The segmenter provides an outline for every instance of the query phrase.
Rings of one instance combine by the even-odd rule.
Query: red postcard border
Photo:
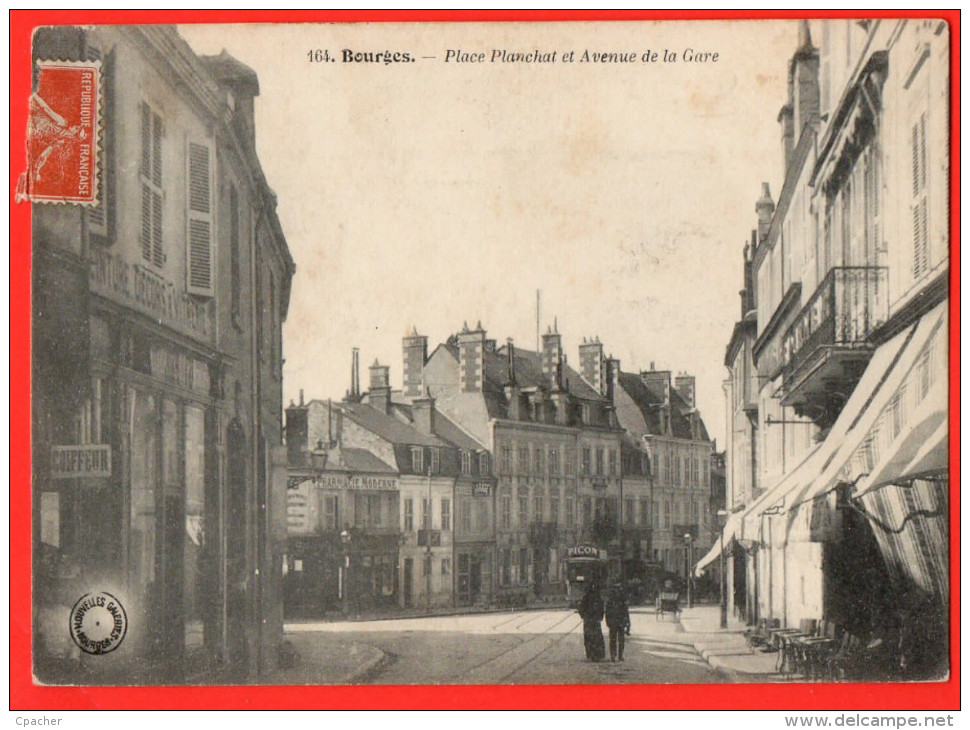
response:
[[[533,709],[576,709],[713,710],[717,709],[786,710],[939,710],[960,708],[960,593],[959,348],[960,10],[914,11],[867,10],[787,12],[781,11],[509,11],[382,11],[370,10],[338,11],[103,11],[75,10],[67,11],[10,11],[10,499],[10,710],[151,709]],[[289,687],[178,687],[71,688],[35,686],[31,677],[30,532],[30,205],[14,203],[18,177],[26,168],[25,138],[30,84],[30,40],[33,27],[46,24],[67,24],[313,22],[453,22],[687,20],[865,17],[927,17],[946,19],[951,31],[951,167],[950,366],[951,576],[951,678],[945,682],[925,684],[784,684],[545,686],[443,686]]]

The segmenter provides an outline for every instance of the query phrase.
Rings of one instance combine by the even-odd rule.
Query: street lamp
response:
[[[691,533],[685,533],[684,538],[686,544],[685,553],[685,575],[687,586],[687,604],[688,608],[693,608],[692,585],[690,569],[692,562],[692,540],[693,538]]]
[[[350,563],[351,534],[347,526],[340,532],[340,540],[343,547],[344,564],[343,573],[343,611],[345,615],[349,617]]]
[[[724,533],[729,513],[727,510],[721,509],[716,512],[719,529],[720,527],[720,629],[727,629],[728,625],[727,620],[727,612],[726,577],[724,546]]]

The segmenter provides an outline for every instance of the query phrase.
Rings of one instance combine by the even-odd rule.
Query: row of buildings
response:
[[[32,581],[34,675],[43,683],[109,684],[250,681],[275,664],[282,634],[282,563],[286,548],[286,455],[283,449],[281,325],[286,315],[294,266],[276,212],[276,202],[255,153],[254,100],[260,91],[255,73],[228,55],[198,57],[168,25],[39,28],[33,36],[33,58],[85,63],[97,68],[101,138],[98,206],[34,204],[32,212]],[[72,642],[68,629],[71,607],[88,593],[108,591],[125,607],[128,621],[124,639],[109,655],[85,655]],[[31,101],[31,126],[49,128],[60,123],[52,99]]]
[[[832,623],[873,649],[871,666],[891,676],[923,678],[944,676],[948,668],[950,506],[948,457],[949,105],[950,28],[942,20],[878,20],[802,22],[798,46],[788,65],[788,97],[778,116],[784,159],[783,185],[775,202],[766,183],[756,204],[757,227],[744,247],[739,315],[725,353],[727,507],[732,513],[723,533],[730,606],[751,623],[764,619],[797,628],[804,619]],[[698,570],[718,570],[717,547],[700,561]]]
[[[354,350],[351,388],[340,402],[309,400],[286,409],[286,439],[289,456],[289,548],[287,556],[287,608],[295,614],[358,608],[506,604],[555,599],[564,595],[564,563],[569,546],[594,543],[608,550],[619,569],[652,563],[686,578],[695,548],[702,555],[716,537],[711,498],[713,446],[696,406],[694,378],[665,371],[624,372],[595,337],[580,344],[578,372],[568,365],[557,326],[542,336],[540,352],[518,349],[510,339],[500,347],[481,326],[466,326],[429,352],[427,337],[414,331],[402,340],[403,385],[400,390],[391,388],[389,366],[373,362],[368,391],[361,391],[359,353]]]

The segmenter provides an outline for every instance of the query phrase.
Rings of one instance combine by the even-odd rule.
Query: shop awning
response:
[[[732,514],[729,518],[724,530],[724,551],[729,550],[733,541],[737,539],[760,540],[759,525],[761,517],[765,512],[770,510],[777,513],[784,502],[785,495],[812,477],[813,467],[819,461],[819,447],[817,446],[800,463],[773,488],[765,492],[743,511]],[[694,573],[699,577],[705,568],[720,557],[721,543],[719,539],[708,553],[697,563]]]
[[[931,348],[942,331],[945,335],[946,307],[944,303],[878,349],[826,440],[836,444],[816,478],[792,499],[789,514],[788,540],[812,540],[812,524],[826,524],[825,516],[811,513],[834,508],[834,499],[827,497],[840,484],[855,484],[856,494],[879,481],[893,480],[915,457],[921,443],[934,434],[946,417],[945,391],[941,399],[939,388],[945,389],[945,382],[926,389],[914,379],[925,377],[924,371]],[[922,391],[921,402],[913,406],[918,391]]]
[[[725,551],[729,550],[740,527],[743,514],[743,510],[730,515],[723,530],[723,545]],[[695,576],[700,577],[707,566],[720,558],[722,542],[719,538],[709,551],[697,563],[694,570]]]
[[[914,478],[927,477],[949,472],[949,428],[948,419],[944,418],[932,436],[925,441],[910,464],[903,470],[901,477],[906,480]]]

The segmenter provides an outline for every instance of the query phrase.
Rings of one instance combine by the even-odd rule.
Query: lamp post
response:
[[[341,531],[340,536],[341,543],[343,547],[344,562],[343,573],[343,611],[346,617],[349,617],[349,611],[350,605],[349,601],[350,583],[350,561],[351,535],[347,525],[345,529]]]
[[[727,620],[727,600],[725,559],[724,550],[724,533],[729,513],[723,509],[716,512],[720,533],[720,629],[727,629],[728,625]]]
[[[692,533],[685,533],[684,538],[686,546],[685,549],[685,574],[687,589],[687,604],[688,608],[693,608],[692,583],[690,569],[692,561]]]

